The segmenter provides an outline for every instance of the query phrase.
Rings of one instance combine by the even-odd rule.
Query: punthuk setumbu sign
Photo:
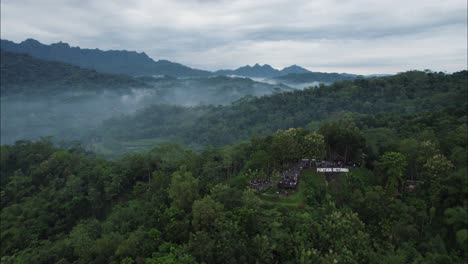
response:
[[[317,168],[317,172],[326,172],[324,173],[329,172],[347,172],[345,173],[349,172],[349,169],[347,168]]]

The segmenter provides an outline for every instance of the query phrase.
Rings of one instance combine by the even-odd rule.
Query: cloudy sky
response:
[[[428,69],[451,72],[467,68],[467,0],[461,0],[286,0],[107,0],[40,0],[1,0],[1,38],[20,42],[27,38],[33,38],[47,44],[61,41],[84,48],[121,49],[143,51],[155,59],[166,59],[202,69],[213,70],[223,68],[236,68],[247,64],[266,63],[278,68],[297,64],[314,71],[350,72],[363,74],[378,73],[394,73],[412,69]]]

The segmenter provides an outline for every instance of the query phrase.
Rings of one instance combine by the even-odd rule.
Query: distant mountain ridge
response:
[[[195,69],[176,63],[166,60],[160,60],[156,61],[151,58],[144,52],[139,53],[134,51],[116,50],[83,49],[79,47],[72,47],[66,43],[60,42],[47,45],[33,39],[28,39],[20,43],[17,43],[4,39],[0,40],[2,50],[15,53],[23,53],[39,59],[51,61],[57,61],[73,65],[80,67],[94,70],[101,73],[122,74],[133,76],[157,76],[185,77],[234,76],[239,76],[251,78],[258,78],[275,79],[276,81],[293,84],[303,83],[320,82],[331,83],[338,80],[347,80],[356,78],[358,75],[342,73],[329,73],[313,72],[297,65],[292,65],[279,70],[267,64],[261,65],[257,63],[253,66],[248,65],[232,70],[220,70],[212,72],[208,71]]]
[[[121,75],[102,73],[61,62],[42,60],[27,54],[7,52],[0,49],[1,58],[0,63],[0,80],[1,96],[23,93],[28,94],[34,93],[39,94],[46,94],[50,95],[50,92],[59,92],[84,90],[97,92],[106,89],[118,90],[119,89],[128,89],[132,87],[148,87],[145,83],[125,75]]]
[[[209,104],[228,104],[245,96],[261,96],[281,92],[295,90],[283,84],[271,84],[260,82],[247,78],[236,78],[224,76],[217,76],[190,78],[177,78],[166,76],[156,78],[151,76],[133,77],[126,75],[103,73],[69,64],[63,62],[43,60],[24,53],[14,53],[0,50],[1,55],[0,72],[1,76],[0,81],[1,96],[20,95],[29,96],[33,95],[52,96],[65,92],[79,93],[83,92],[98,93],[105,91],[121,93],[128,93],[137,89],[143,89],[149,104],[157,103],[188,105]]]
[[[266,78],[271,79],[288,84],[294,84],[319,83],[331,83],[342,80],[351,80],[362,76],[353,74],[339,73],[313,72],[297,65],[286,67],[281,70],[276,69],[267,64],[261,65],[257,63],[253,66],[248,65],[232,70],[221,70],[213,72],[215,75],[230,76],[230,75],[254,78]]]
[[[289,66],[281,70],[276,69],[271,66],[267,64],[261,65],[257,63],[253,66],[248,65],[238,68],[234,70],[219,70],[214,72],[215,75],[234,75],[247,77],[266,78],[272,78],[289,74],[294,73],[307,73],[311,71],[296,65]]]
[[[161,60],[155,61],[143,52],[139,53],[134,51],[118,50],[111,50],[105,51],[97,49],[82,49],[79,47],[71,47],[69,44],[61,42],[48,45],[40,43],[39,41],[32,39],[28,39],[20,43],[15,43],[11,41],[1,39],[1,49],[5,51],[20,53],[25,53],[37,58],[52,61],[59,61],[85,68],[93,69],[99,72],[130,75],[134,76],[139,75],[165,75],[177,77],[193,77],[208,76],[212,74],[208,71],[198,70],[176,63],[165,60]]]

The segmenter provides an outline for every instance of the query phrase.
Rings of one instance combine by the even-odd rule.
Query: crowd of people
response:
[[[336,168],[355,167],[358,165],[353,163],[346,164],[341,161],[318,161],[306,159],[303,159],[293,164],[294,165],[289,168],[281,173],[281,178],[277,185],[279,188],[286,189],[296,189],[302,170],[308,168],[312,167],[323,168]],[[271,185],[271,179],[256,178],[250,182],[250,188],[258,192],[260,192],[264,190]]]
[[[339,160],[337,161],[317,161],[315,162],[315,166],[318,168],[346,168],[344,167],[353,168],[360,167],[360,163],[349,162],[345,163],[343,161]]]
[[[285,171],[283,171],[281,175],[281,179],[278,183],[278,187],[280,188],[289,189],[295,189],[297,186],[299,179],[300,176],[303,169],[310,167],[310,160],[306,159],[302,159],[291,167]]]
[[[256,190],[254,191],[260,192],[267,188],[270,184],[271,183],[270,179],[266,179],[256,178],[250,182],[250,188]]]

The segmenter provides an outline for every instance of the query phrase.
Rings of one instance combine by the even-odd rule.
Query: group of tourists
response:
[[[317,168],[337,168],[344,167],[344,163],[341,161],[333,162],[335,161],[316,161],[316,163],[315,163]]]
[[[270,179],[255,178],[257,179],[253,179],[250,183],[250,188],[258,192],[262,191],[267,188],[270,184],[271,183]]]
[[[301,174],[303,169],[310,167],[310,160],[306,159],[302,159],[291,167],[285,171],[281,174],[282,178],[281,179],[278,183],[278,187],[280,188],[289,189],[294,189],[296,188]]]
[[[281,173],[281,178],[278,183],[276,187],[283,189],[296,189],[302,172],[304,169],[312,167],[323,168],[343,168],[351,166],[356,166],[356,164],[346,164],[341,161],[318,161],[306,159],[303,159],[295,163],[286,170]],[[258,192],[263,191],[271,185],[271,178],[257,178],[250,181],[250,188]]]
[[[317,161],[315,162],[315,166],[318,168],[346,168],[344,167],[353,168],[360,167],[360,163],[355,163],[350,161],[346,163],[341,160],[337,160],[339,161]]]

